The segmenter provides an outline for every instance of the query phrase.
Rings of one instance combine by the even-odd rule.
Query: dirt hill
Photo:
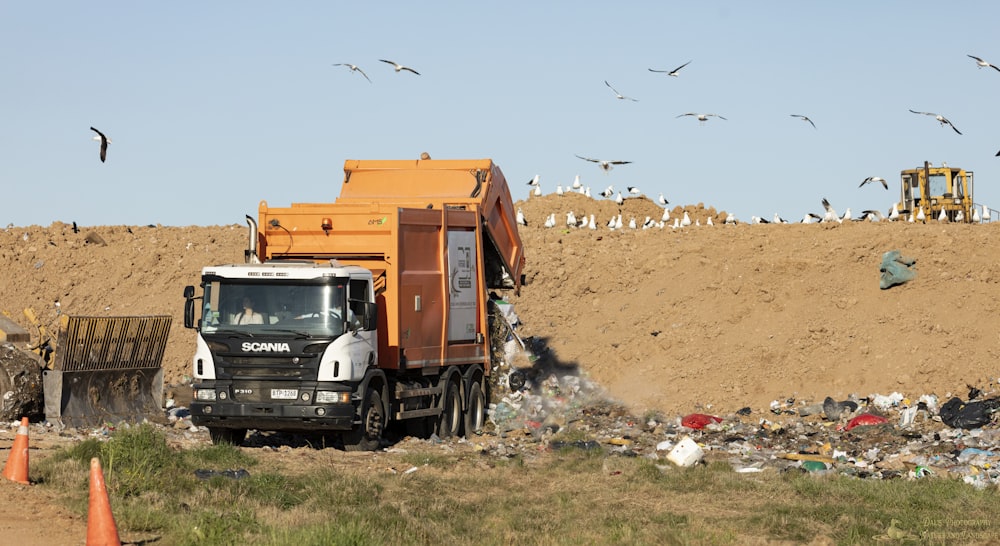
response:
[[[726,213],[699,205],[684,207],[698,227],[608,230],[605,223],[620,210],[626,227],[633,216],[640,226],[648,215],[658,221],[664,210],[646,198],[627,199],[623,206],[570,194],[544,196],[517,203],[530,223],[522,231],[527,259],[527,283],[519,296],[509,295],[523,323],[519,333],[542,340],[557,363],[577,369],[638,412],[653,409],[676,415],[703,407],[722,414],[747,406],[764,410],[773,399],[813,400],[898,391],[908,396],[965,394],[967,383],[986,388],[997,375],[999,267],[994,256],[1000,224],[967,225],[848,222],[816,225],[721,225]],[[32,307],[46,326],[55,327],[58,312],[76,315],[171,314],[174,318],[164,364],[167,383],[180,383],[189,372],[194,333],[182,326],[182,287],[196,283],[202,265],[242,261],[247,237],[245,225],[172,227],[154,226],[86,226],[75,233],[70,225],[55,223],[49,226],[10,227],[0,232],[0,256],[6,268],[0,279],[0,310],[31,331],[22,309]],[[881,255],[892,249],[916,260],[917,279],[885,291],[878,288]],[[572,210],[578,218],[595,214],[597,230],[565,227],[566,213]],[[546,215],[556,213],[557,227],[543,228]],[[684,212],[675,206],[672,218]],[[710,215],[716,225],[705,226]]]

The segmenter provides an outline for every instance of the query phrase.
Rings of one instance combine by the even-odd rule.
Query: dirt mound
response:
[[[671,208],[669,225],[686,210],[695,225],[680,230],[667,228],[607,230],[607,220],[621,212],[623,223],[662,219],[663,209],[647,198],[628,198],[623,205],[570,193],[518,201],[530,225],[521,229],[527,258],[527,284],[518,296],[508,295],[523,323],[519,333],[543,341],[554,361],[586,375],[635,411],[654,409],[673,414],[707,406],[721,413],[747,406],[764,410],[773,399],[815,400],[898,391],[912,397],[933,392],[943,399],[951,392],[965,392],[967,384],[987,385],[995,375],[999,320],[996,314],[1000,267],[988,252],[1000,225],[910,224],[722,225],[726,213],[700,204]],[[61,312],[75,315],[168,314],[174,317],[164,363],[166,383],[180,383],[189,374],[194,334],[182,327],[183,286],[197,283],[201,266],[243,260],[246,226],[103,226],[79,228],[56,222],[48,227],[12,227],[0,232],[0,255],[7,269],[0,279],[0,310],[34,334],[22,311],[30,306],[52,330]],[[881,254],[895,249],[916,260],[917,279],[885,291],[878,289]],[[565,214],[572,210],[577,218],[594,214],[597,230],[568,228]],[[556,228],[543,228],[544,219],[555,212]]]

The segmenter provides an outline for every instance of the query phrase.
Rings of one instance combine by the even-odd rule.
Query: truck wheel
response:
[[[209,427],[209,433],[213,444],[218,445],[227,445],[240,446],[243,442],[247,433],[247,429],[231,429],[225,428]]]
[[[481,433],[485,419],[485,398],[479,383],[472,383],[468,395],[468,400],[467,409],[464,415],[464,435],[468,439],[471,435]]]
[[[378,391],[373,389],[368,389],[362,408],[360,425],[349,432],[343,434],[343,439],[345,451],[373,451],[379,448],[385,424],[384,410],[381,397]]]
[[[449,382],[445,389],[445,397],[438,425],[438,436],[443,439],[451,437],[459,433],[462,422],[461,400],[458,385],[453,382]]]

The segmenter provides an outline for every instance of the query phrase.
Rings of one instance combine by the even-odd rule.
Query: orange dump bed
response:
[[[483,362],[488,366],[487,290],[498,288],[520,288],[524,257],[509,190],[500,169],[489,160],[459,161],[349,161],[345,165],[345,177],[341,194],[334,203],[294,203],[287,207],[271,207],[261,201],[259,208],[258,257],[262,260],[337,260],[343,264],[363,266],[373,272],[380,311],[379,359],[381,368],[418,367]]]

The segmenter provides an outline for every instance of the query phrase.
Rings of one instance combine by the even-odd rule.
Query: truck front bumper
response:
[[[191,416],[193,424],[199,426],[226,428],[240,428],[275,431],[303,431],[350,430],[355,416],[355,407],[350,404],[301,405],[224,402],[195,402],[190,405]]]

